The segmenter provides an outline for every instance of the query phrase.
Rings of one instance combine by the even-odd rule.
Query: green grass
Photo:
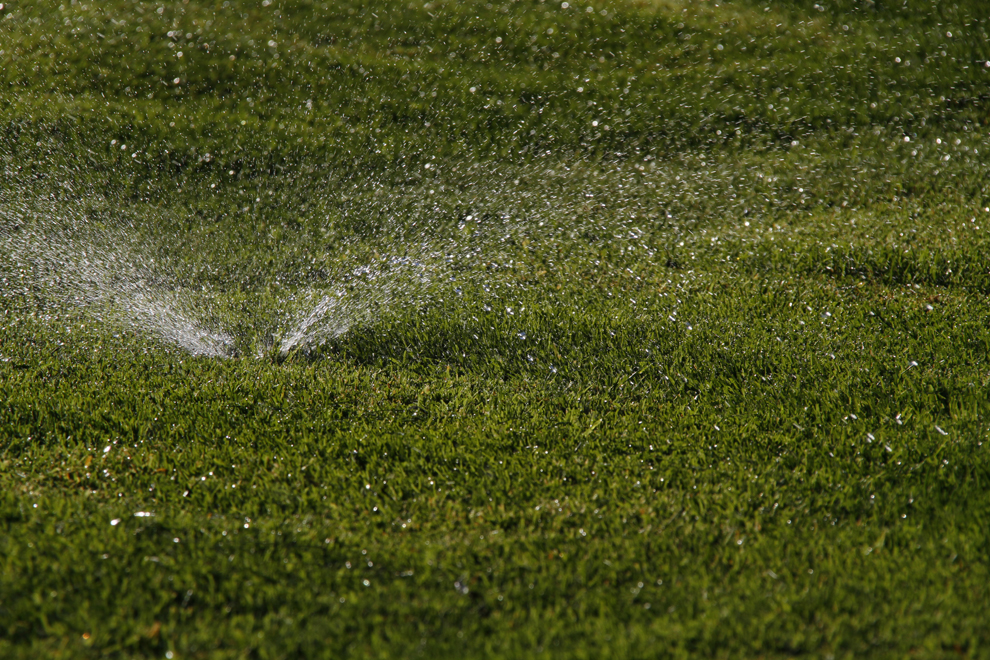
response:
[[[990,66],[989,20],[983,2],[675,2],[340,2],[15,2],[0,9],[0,656],[10,658],[574,657],[990,657]],[[228,358],[192,356],[169,333],[179,321],[229,336]],[[325,295],[338,301],[290,351],[278,349]]]

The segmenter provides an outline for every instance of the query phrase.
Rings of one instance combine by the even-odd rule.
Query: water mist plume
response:
[[[234,341],[230,334],[205,322],[203,316],[212,309],[207,295],[169,285],[167,270],[152,257],[140,254],[128,232],[118,228],[95,227],[71,218],[66,222],[64,208],[18,209],[0,208],[0,246],[5,256],[4,266],[11,268],[6,284],[38,298],[46,308],[81,309],[102,321],[153,336],[198,356],[227,357],[235,354]]]

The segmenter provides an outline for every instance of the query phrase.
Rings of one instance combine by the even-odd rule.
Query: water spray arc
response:
[[[214,306],[209,292],[192,290],[175,285],[158,259],[142,253],[125,227],[95,226],[66,214],[66,208],[23,208],[16,214],[5,209],[0,221],[0,245],[4,254],[3,266],[11,273],[4,279],[8,295],[18,293],[41,299],[42,305],[50,311],[70,309],[80,310],[100,321],[158,338],[195,356],[222,358],[237,355],[234,338],[216,322],[210,322]]]
[[[46,309],[82,312],[112,327],[151,337],[197,356],[220,358],[248,356],[282,362],[296,352],[310,352],[360,326],[372,324],[390,314],[453,300],[470,289],[496,307],[509,308],[517,289],[540,285],[537,278],[565,261],[569,270],[586,269],[599,273],[620,268],[601,259],[652,259],[642,227],[654,223],[652,239],[674,222],[671,213],[690,187],[719,185],[717,180],[691,179],[658,169],[655,178],[665,184],[631,189],[630,183],[641,183],[642,172],[620,164],[608,171],[538,164],[496,169],[474,163],[457,165],[420,186],[330,178],[316,191],[304,192],[311,211],[308,225],[286,220],[281,203],[260,209],[247,224],[207,220],[196,210],[171,211],[96,196],[55,199],[45,189],[13,188],[0,195],[0,294],[22,306],[32,300]],[[606,225],[598,218],[612,198],[623,199],[623,220]],[[251,249],[238,252],[238,240],[251,241]],[[228,233],[244,226],[252,228],[233,239]],[[542,181],[536,193],[526,180]],[[289,187],[288,198],[300,193]]]

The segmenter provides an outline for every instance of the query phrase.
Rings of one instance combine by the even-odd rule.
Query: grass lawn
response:
[[[0,658],[371,658],[990,657],[990,14],[982,0],[581,1],[265,1],[13,0],[0,10]]]

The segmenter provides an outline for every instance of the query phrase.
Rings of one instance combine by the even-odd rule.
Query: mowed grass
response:
[[[982,2],[578,3],[190,2],[4,3],[0,19],[0,656],[161,658],[430,657],[986,657],[990,652],[990,265],[990,48]],[[233,338],[232,358],[193,357],[133,307],[143,294]],[[342,301],[284,356],[278,344],[325,294]]]

